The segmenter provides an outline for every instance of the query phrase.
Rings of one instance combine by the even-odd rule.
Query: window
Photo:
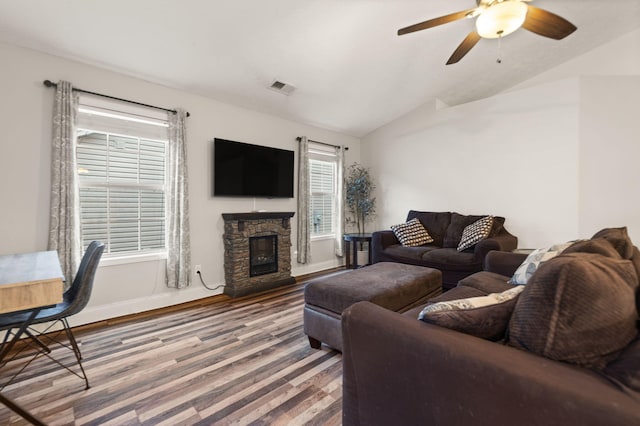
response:
[[[336,221],[335,213],[336,209],[336,158],[334,150],[315,144],[310,144],[309,151],[310,187],[311,192],[310,197],[310,216],[311,232],[311,237],[331,236],[335,235]]]
[[[167,121],[157,117],[142,117],[125,110],[117,110],[120,106],[96,104],[96,101],[81,98],[78,118],[77,145],[76,149],[80,210],[80,223],[82,243],[84,248],[93,240],[99,240],[105,243],[105,256],[124,256],[162,252],[166,250],[165,225],[165,200],[167,133]]]

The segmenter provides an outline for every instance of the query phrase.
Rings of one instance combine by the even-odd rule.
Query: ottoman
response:
[[[317,349],[324,343],[342,352],[341,314],[347,308],[358,301],[368,301],[390,310],[398,312],[404,312],[442,293],[441,271],[426,267],[390,262],[381,262],[363,268],[313,280],[306,285],[304,292],[305,303],[304,308],[304,330],[312,347]]]

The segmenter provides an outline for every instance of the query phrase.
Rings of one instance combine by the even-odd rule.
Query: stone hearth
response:
[[[225,251],[224,257],[225,285],[224,293],[232,297],[236,297],[277,287],[283,285],[295,283],[295,279],[291,275],[291,239],[290,220],[294,212],[252,212],[250,213],[223,213],[224,225],[223,239]],[[249,239],[257,237],[268,237],[274,235],[277,242],[276,257],[277,267],[275,272],[255,275],[252,277],[250,259],[251,252]]]

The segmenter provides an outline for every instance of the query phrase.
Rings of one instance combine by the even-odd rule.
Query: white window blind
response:
[[[127,255],[165,251],[165,211],[166,139],[155,139],[148,136],[166,136],[166,127],[161,120],[141,122],[140,116],[110,111],[105,115],[95,113],[96,108],[82,109],[82,102],[78,118],[77,151],[81,230],[82,242],[85,247],[93,240],[104,241],[106,255]]]
[[[312,145],[310,147],[310,161],[309,159],[311,197],[310,202],[310,212],[311,236],[327,236],[335,233],[336,171],[336,164],[335,151]]]

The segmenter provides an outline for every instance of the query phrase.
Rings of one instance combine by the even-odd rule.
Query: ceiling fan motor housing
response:
[[[494,3],[485,9],[476,19],[476,28],[479,35],[484,38],[494,38],[503,37],[515,31],[522,26],[526,17],[528,8],[526,4],[518,0],[508,0],[503,2]]]

